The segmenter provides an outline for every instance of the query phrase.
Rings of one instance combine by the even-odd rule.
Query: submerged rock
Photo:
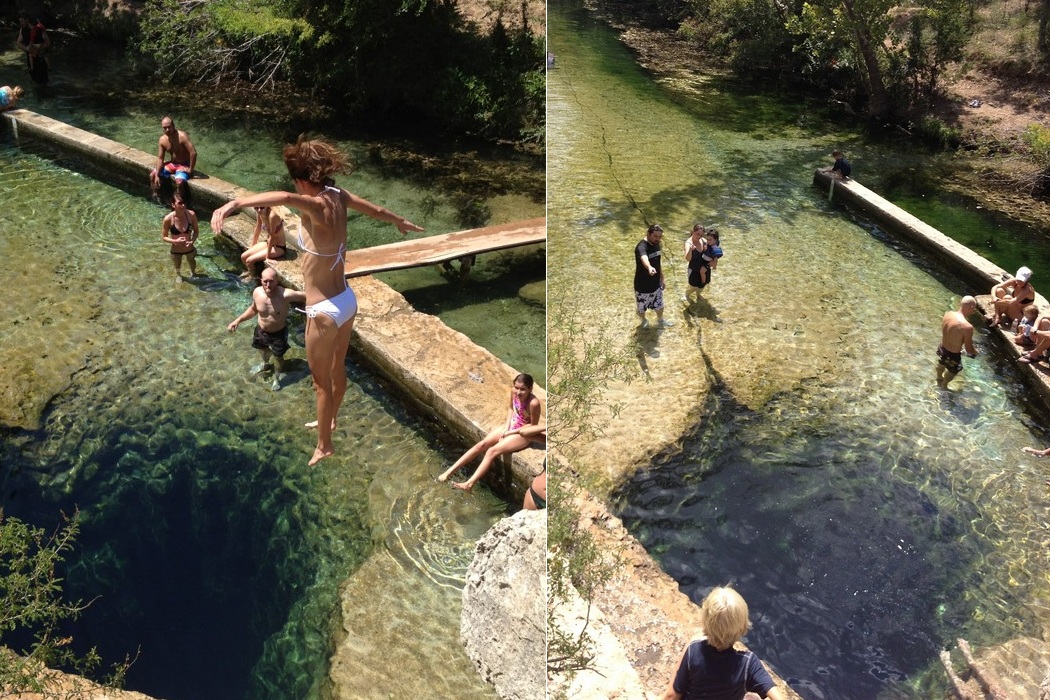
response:
[[[546,511],[522,511],[496,523],[478,542],[462,596],[461,636],[470,657],[486,682],[490,683],[504,700],[538,700],[545,697],[546,673]]]
[[[539,306],[545,306],[546,302],[546,280],[542,280],[523,285],[518,292],[518,296],[527,303]]]

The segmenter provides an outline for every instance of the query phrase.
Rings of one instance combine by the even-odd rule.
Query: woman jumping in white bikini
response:
[[[212,230],[218,234],[230,213],[243,207],[264,206],[289,206],[299,210],[301,221],[297,244],[304,253],[301,264],[307,304],[306,353],[317,397],[317,421],[306,425],[318,428],[318,443],[308,464],[312,465],[334,453],[332,433],[347,384],[345,365],[357,303],[356,298],[345,280],[343,255],[346,249],[347,233],[347,210],[352,209],[375,219],[395,224],[402,234],[423,229],[404,218],[334,185],[332,175],[349,171],[349,162],[345,155],[329,143],[300,136],[297,142],[286,146],[283,152],[284,162],[294,182],[295,192],[271,191],[233,200],[214,212],[211,221]]]

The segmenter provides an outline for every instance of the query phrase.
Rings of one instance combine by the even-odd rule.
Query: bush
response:
[[[45,530],[32,527],[14,518],[6,518],[0,510],[0,643],[9,644],[12,637],[34,638],[27,648],[10,650],[0,646],[0,689],[14,693],[40,693],[43,698],[81,698],[90,696],[93,687],[85,681],[64,681],[47,670],[63,668],[84,676],[96,672],[102,663],[94,647],[81,657],[69,648],[73,637],[63,636],[60,629],[65,622],[76,619],[87,606],[80,601],[66,602],[62,600],[61,581],[56,572],[71,549],[79,531],[77,513],[70,517],[49,536]],[[119,687],[130,664],[128,660],[117,666],[103,682],[107,687]]]

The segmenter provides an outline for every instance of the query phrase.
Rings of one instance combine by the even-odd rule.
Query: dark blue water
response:
[[[746,640],[805,698],[874,698],[894,687],[898,697],[930,698],[944,689],[938,677],[907,681],[929,669],[938,652],[983,606],[970,592],[993,553],[967,534],[982,512],[975,504],[951,502],[952,484],[919,449],[888,462],[884,451],[867,447],[882,442],[877,425],[867,434],[837,429],[833,418],[813,424],[791,414],[793,397],[785,396],[758,415],[742,409],[723,396],[709,404],[714,409],[702,428],[686,438],[682,452],[661,460],[625,485],[615,498],[624,522],[698,605],[716,583],[732,582],[747,597],[754,625]],[[972,641],[1011,635],[1014,626],[1034,624],[1016,597],[1006,603],[1019,616],[1011,620],[989,620],[968,630]],[[923,476],[922,487],[900,478],[898,471]]]

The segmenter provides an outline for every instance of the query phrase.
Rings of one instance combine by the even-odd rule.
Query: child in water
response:
[[[711,228],[706,230],[706,245],[702,255],[703,264],[700,270],[701,287],[706,286],[710,281],[711,271],[717,268],[718,260],[723,256],[723,252],[720,246],[720,234],[716,228]]]
[[[485,437],[466,452],[448,469],[437,478],[441,482],[447,481],[456,471],[484,452],[483,460],[475,472],[467,481],[460,483],[451,483],[453,487],[469,492],[477,481],[481,479],[498,457],[525,449],[531,443],[528,438],[520,434],[521,428],[531,425],[539,425],[541,407],[539,399],[531,393],[535,381],[530,375],[522,373],[515,377],[510,398],[510,407],[506,424],[495,428]]]

